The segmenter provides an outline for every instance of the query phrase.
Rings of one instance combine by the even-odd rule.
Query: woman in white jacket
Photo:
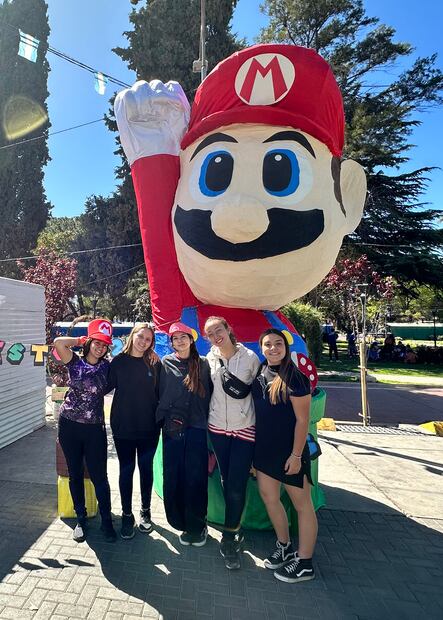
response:
[[[246,489],[253,457],[255,437],[255,419],[254,406],[249,388],[257,373],[260,363],[256,354],[236,341],[235,335],[225,319],[221,317],[210,316],[205,323],[205,334],[213,346],[207,356],[214,388],[210,404],[208,424],[209,434],[219,467],[222,483],[225,502],[225,519],[222,539],[220,545],[220,552],[228,569],[240,569],[240,559],[239,554],[243,538],[240,528],[240,523],[245,503]]]

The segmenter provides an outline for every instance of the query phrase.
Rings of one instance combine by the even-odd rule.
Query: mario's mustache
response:
[[[216,235],[211,226],[211,211],[196,209],[184,210],[178,204],[174,216],[174,223],[177,231],[183,242],[193,249],[206,257],[214,260],[243,261],[266,258],[280,255],[306,247],[315,241],[322,233],[324,229],[324,216],[322,210],[296,211],[288,209],[272,208],[267,210],[269,225],[267,229],[260,237],[249,242],[232,243]]]

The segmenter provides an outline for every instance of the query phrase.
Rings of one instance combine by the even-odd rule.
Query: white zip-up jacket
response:
[[[251,384],[257,373],[260,363],[258,356],[252,351],[240,343],[236,343],[237,352],[228,360],[222,357],[218,348],[213,345],[207,355],[214,389],[210,403],[208,423],[220,429],[227,430],[239,430],[255,425],[255,414],[251,393],[245,399],[235,399],[225,393],[222,386],[221,373],[222,367],[219,360],[222,359],[225,366],[229,371],[245,383]]]

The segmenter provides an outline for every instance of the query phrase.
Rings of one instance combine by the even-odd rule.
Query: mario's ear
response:
[[[366,199],[367,185],[365,172],[361,165],[352,160],[346,160],[341,163],[340,178],[341,197],[346,214],[346,224],[347,234],[353,232],[357,227],[361,219]]]

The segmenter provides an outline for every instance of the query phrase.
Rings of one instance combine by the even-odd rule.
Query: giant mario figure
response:
[[[291,45],[257,45],[237,52],[215,67],[198,89],[191,109],[178,82],[141,81],[116,96],[115,111],[123,147],[130,164],[137,198],[145,259],[149,278],[154,321],[159,329],[166,332],[170,323],[180,319],[195,329],[199,352],[206,353],[208,344],[200,336],[205,319],[210,315],[223,315],[231,324],[239,340],[254,349],[260,332],[271,325],[285,330],[299,365],[315,383],[315,373],[306,357],[305,344],[278,308],[312,290],[333,266],[344,236],[355,229],[361,218],[366,192],[365,172],[355,161],[341,161],[344,138],[344,115],[341,95],[329,65],[313,50]]]

